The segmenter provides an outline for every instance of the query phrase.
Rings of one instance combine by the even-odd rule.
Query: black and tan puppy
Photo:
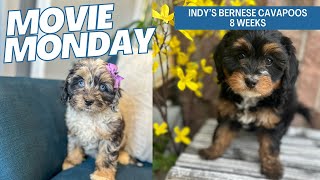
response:
[[[300,113],[309,118],[308,110],[298,102],[295,88],[295,84],[298,73],[298,62],[295,55],[295,49],[290,39],[278,31],[230,31],[224,37],[216,49],[214,58],[218,75],[218,79],[221,84],[221,89],[218,106],[218,124],[213,137],[212,145],[205,149],[199,151],[200,156],[205,159],[215,159],[222,155],[238,132],[242,128],[256,129],[260,146],[259,152],[261,164],[261,172],[269,178],[278,179],[282,177],[283,173],[283,169],[279,157],[281,139],[286,132],[296,112]]]
[[[67,103],[66,122],[68,129],[68,153],[63,165],[63,169],[67,169],[79,164],[83,161],[85,155],[89,155],[96,158],[96,171],[89,177],[93,180],[115,180],[116,167],[119,154],[124,142],[124,135],[125,123],[118,109],[118,104],[120,96],[120,89],[115,87],[115,80],[110,72],[107,68],[107,64],[104,60],[85,59],[75,63],[66,79],[64,89],[63,100]]]

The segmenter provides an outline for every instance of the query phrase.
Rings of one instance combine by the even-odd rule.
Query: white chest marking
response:
[[[96,150],[97,150],[99,142],[101,138],[101,134],[98,133],[106,133],[111,132],[110,127],[108,127],[108,122],[111,121],[109,114],[110,113],[91,114],[84,112],[77,112],[72,108],[69,106],[67,107],[66,120],[67,126],[70,132],[75,134],[76,135],[78,139],[78,143],[83,147],[86,152],[86,155],[89,151]]]
[[[240,103],[235,104],[240,111],[237,115],[238,121],[242,123],[243,124],[249,124],[255,121],[256,119],[255,115],[249,111],[250,107],[252,107],[256,106],[257,102],[259,101],[258,98],[243,98],[243,101]]]

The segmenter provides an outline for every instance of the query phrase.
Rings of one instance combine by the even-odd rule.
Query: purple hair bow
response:
[[[114,64],[111,63],[107,63],[106,67],[109,72],[114,80],[115,80],[114,84],[114,88],[118,89],[120,87],[120,83],[124,78],[119,75],[118,74],[118,67]]]

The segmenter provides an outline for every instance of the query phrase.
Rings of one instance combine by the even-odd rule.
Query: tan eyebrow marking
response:
[[[233,44],[233,47],[238,47],[236,48],[242,47],[247,48],[245,49],[251,50],[252,48],[251,42],[250,44],[246,39],[242,38],[237,39]]]
[[[263,47],[263,53],[266,54],[274,52],[279,53],[279,52],[283,52],[283,50],[279,44],[277,43],[267,43],[269,44],[265,44]]]

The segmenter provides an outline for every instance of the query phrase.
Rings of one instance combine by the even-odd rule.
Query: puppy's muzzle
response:
[[[245,79],[245,83],[248,88],[254,88],[256,85],[258,81],[258,80],[253,78],[247,77]]]
[[[85,102],[86,107],[87,106],[91,106],[94,102],[94,100],[90,100],[86,99],[84,100]]]

